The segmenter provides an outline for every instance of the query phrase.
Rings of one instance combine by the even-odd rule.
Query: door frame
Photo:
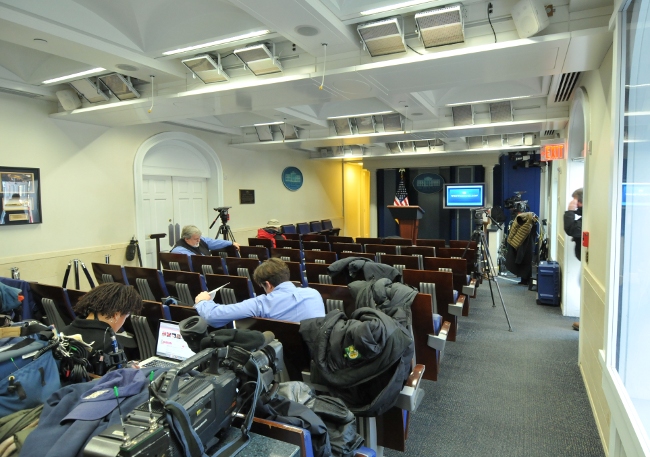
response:
[[[154,135],[143,142],[138,149],[134,161],[134,189],[136,225],[136,239],[143,240],[150,234],[145,234],[144,224],[142,220],[143,209],[142,198],[142,184],[144,160],[148,152],[166,142],[182,143],[184,147],[201,155],[207,162],[209,166],[208,175],[206,182],[208,208],[223,206],[223,169],[220,161],[215,151],[204,141],[190,134],[179,132],[165,132]],[[173,169],[165,176],[178,176],[187,177],[187,173],[174,173]],[[145,242],[140,245],[143,259],[146,255]],[[207,170],[197,170],[197,176],[205,176]]]

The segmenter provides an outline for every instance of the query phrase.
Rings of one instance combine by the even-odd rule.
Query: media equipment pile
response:
[[[274,395],[277,388],[273,378],[283,363],[282,346],[270,332],[253,332],[263,339],[262,347],[252,352],[232,344],[221,348],[223,331],[217,331],[207,334],[207,325],[202,318],[193,317],[180,322],[181,332],[188,345],[196,354],[152,381],[149,388],[150,398],[128,414],[121,425],[110,427],[98,436],[92,438],[84,450],[84,457],[126,457],[160,455],[176,456],[185,455],[221,456],[234,455],[246,446],[250,440],[249,433],[258,397],[266,401]],[[239,420],[241,424],[238,429],[232,426],[234,420]]]
[[[483,226],[483,221],[489,219],[499,229],[503,229],[496,220],[491,217],[490,212],[491,208],[485,207],[473,208],[473,219],[475,226],[474,230],[461,257],[465,258],[466,253],[470,246],[471,241],[477,242],[477,250],[475,270],[477,279],[487,278],[494,308],[496,305],[492,286],[492,282],[494,282],[508,323],[509,331],[513,331],[498,281],[496,280],[494,264],[490,253],[488,249],[488,245]]]

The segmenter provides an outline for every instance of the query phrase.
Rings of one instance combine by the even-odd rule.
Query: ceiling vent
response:
[[[101,90],[100,86],[96,82],[89,78],[85,78],[78,80],[69,82],[69,85],[73,87],[79,95],[86,99],[88,102],[93,103],[104,101],[109,101],[109,96],[105,92]]]
[[[451,44],[464,42],[464,26],[461,5],[454,5],[446,7],[422,12],[415,14],[415,19],[419,36],[425,48],[440,46]]]
[[[422,140],[418,141],[413,141],[414,145],[417,152],[422,152],[429,151],[429,141],[427,140]]]
[[[402,31],[397,18],[391,18],[385,20],[359,25],[357,30],[363,42],[364,46],[372,57],[386,55],[403,52],[407,52]]]
[[[556,133],[556,130],[551,129],[549,130],[545,130],[543,133],[544,136],[549,137],[554,137]]]
[[[397,113],[388,114],[382,115],[382,119],[384,130],[385,132],[394,131],[403,131],[403,122],[401,114]]]
[[[182,60],[182,63],[197,77],[206,84],[211,83],[229,81],[230,77],[223,69],[221,62],[221,57],[217,53],[217,60],[215,61],[211,55],[204,55]]]
[[[246,67],[257,76],[275,73],[283,71],[282,65],[272,52],[264,44],[260,44],[239,49],[235,49],[233,52],[243,63]],[[275,45],[272,46],[275,50]]]
[[[396,142],[391,142],[393,143],[386,143],[387,148],[388,148],[391,153],[401,153],[402,151],[400,144]]]
[[[551,85],[550,99],[557,103],[569,101],[572,96],[581,72],[572,72],[554,76]]]
[[[491,103],[489,104],[490,114],[490,119],[491,123],[508,122],[513,122],[513,112],[512,105],[510,101],[502,101],[504,102]]]
[[[370,134],[376,132],[375,125],[375,121],[373,116],[363,116],[355,118],[357,129],[358,134]]]
[[[349,118],[338,118],[332,120],[335,128],[336,134],[340,136],[345,135],[351,135],[353,134],[352,130],[352,126]]]
[[[139,93],[132,85],[131,78],[117,73],[97,77],[120,101],[132,99],[141,97]]]
[[[474,123],[474,114],[473,110],[472,105],[461,105],[452,107],[452,113],[454,126],[473,125]]]

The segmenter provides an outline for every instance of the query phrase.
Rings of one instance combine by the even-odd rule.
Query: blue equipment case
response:
[[[558,262],[552,261],[543,261],[539,263],[538,270],[538,277],[537,281],[538,289],[538,301],[540,304],[544,304],[556,306],[560,306],[560,268]]]

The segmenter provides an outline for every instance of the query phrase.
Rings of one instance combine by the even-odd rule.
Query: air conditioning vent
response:
[[[403,130],[403,123],[401,114],[397,113],[392,113],[390,114],[382,115],[382,121],[385,132],[394,131],[399,131]]]
[[[544,136],[549,137],[555,136],[556,130],[545,130],[543,134]]]
[[[574,72],[562,74],[560,78],[559,83],[555,92],[555,96],[554,100],[556,103],[569,101],[572,95],[575,88],[581,72]]]

